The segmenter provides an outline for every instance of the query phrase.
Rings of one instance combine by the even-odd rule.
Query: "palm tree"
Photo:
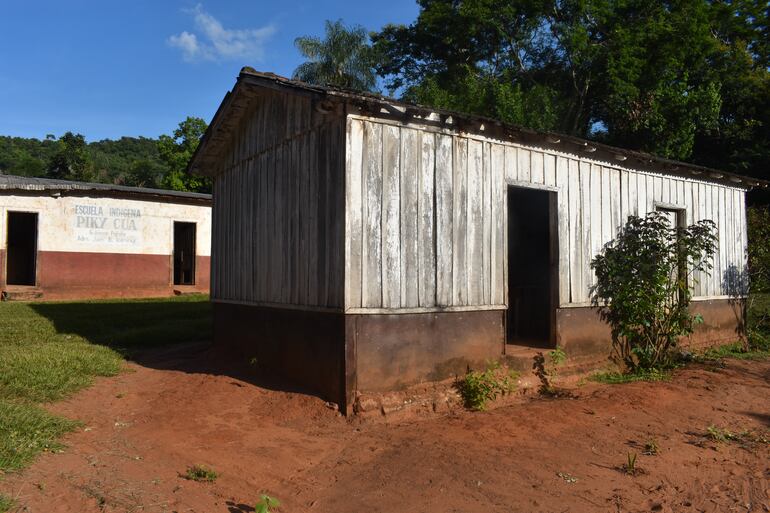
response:
[[[368,34],[362,26],[346,27],[340,19],[334,22],[327,20],[325,24],[325,39],[309,36],[295,38],[295,45],[302,55],[308,60],[296,68],[293,74],[294,79],[318,85],[333,86],[356,90],[373,91],[376,86],[376,77],[373,67],[374,62],[372,49],[368,42]]]

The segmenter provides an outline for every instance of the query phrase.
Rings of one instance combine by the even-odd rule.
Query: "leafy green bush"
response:
[[[498,396],[505,395],[516,389],[519,373],[502,368],[498,363],[493,363],[484,371],[469,371],[457,385],[465,404],[468,408],[479,411],[484,410],[488,401],[496,399]]]
[[[601,317],[611,326],[614,354],[629,371],[664,367],[671,364],[678,339],[692,333],[696,322],[703,322],[699,316],[691,314],[688,308],[692,293],[691,288],[697,272],[709,272],[712,267],[711,260],[716,248],[716,225],[710,220],[704,220],[687,227],[672,227],[665,212],[652,212],[643,218],[631,216],[617,238],[606,245],[590,264],[598,279],[591,292],[592,304],[598,307]]]

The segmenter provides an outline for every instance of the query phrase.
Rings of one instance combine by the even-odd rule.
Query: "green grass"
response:
[[[588,378],[592,381],[608,384],[619,384],[643,381],[668,381],[671,377],[671,370],[666,370],[653,369],[649,370],[640,370],[630,373],[623,373],[616,371],[601,372],[593,374]]]
[[[64,433],[75,428],[78,423],[50,415],[40,404],[62,399],[91,384],[97,376],[113,376],[120,372],[125,358],[138,350],[168,344],[209,339],[211,335],[211,307],[206,296],[183,296],[169,299],[31,303],[0,303],[0,474],[21,469],[43,450],[61,450],[56,440]]]
[[[712,359],[731,358],[749,360],[758,360],[770,358],[770,350],[760,349],[745,351],[743,344],[739,342],[736,342],[707,350],[703,355],[705,359]]]
[[[16,403],[0,399],[0,466],[3,472],[8,472],[22,469],[31,462],[38,453],[45,451],[59,451],[64,447],[56,441],[62,435],[78,426],[77,422],[52,415],[39,406],[27,403]]]
[[[0,494],[0,513],[8,513],[15,504],[16,502],[6,496]]]

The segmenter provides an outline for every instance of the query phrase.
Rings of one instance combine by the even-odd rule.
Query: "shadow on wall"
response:
[[[748,272],[745,270],[741,270],[733,264],[730,264],[723,274],[722,281],[722,289],[729,296],[728,300],[736,320],[736,335],[743,341],[746,336],[746,301],[750,288],[750,281]]]
[[[151,300],[50,303],[33,303],[29,306],[37,313],[51,321],[57,333],[78,335],[90,343],[108,346],[139,365],[160,370],[172,370],[190,373],[226,376],[267,389],[316,395],[309,390],[272,375],[269,368],[248,360],[237,354],[212,345],[213,307],[206,296],[185,300],[155,299]]]

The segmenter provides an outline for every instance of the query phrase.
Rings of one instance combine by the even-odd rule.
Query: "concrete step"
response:
[[[40,299],[43,297],[43,293],[42,289],[35,287],[13,287],[9,286],[0,293],[0,298],[4,301],[31,301]]]

